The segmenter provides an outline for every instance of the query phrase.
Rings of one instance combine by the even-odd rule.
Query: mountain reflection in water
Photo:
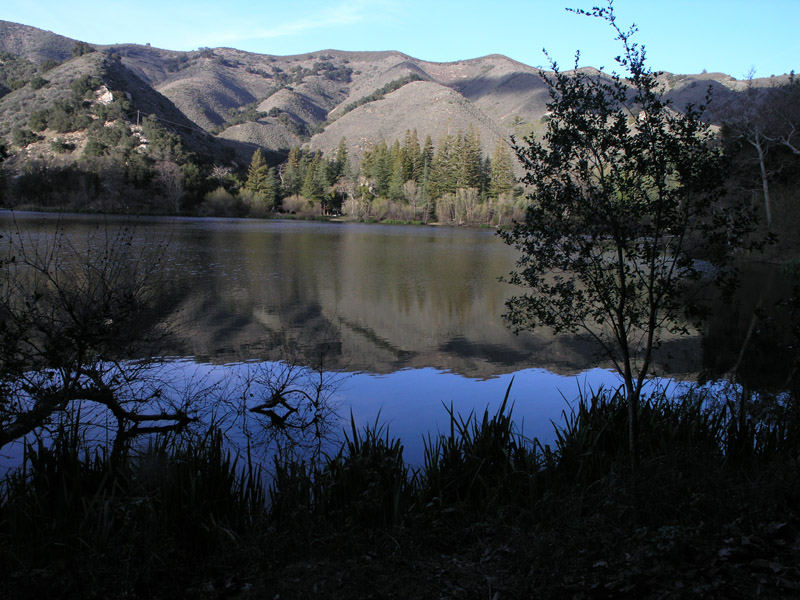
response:
[[[57,225],[76,239],[99,227],[133,226],[142,245],[167,239],[162,296],[156,317],[170,323],[174,332],[162,354],[213,364],[284,360],[287,342],[306,348],[322,343],[325,370],[353,373],[342,392],[361,423],[375,419],[379,408],[396,436],[439,426],[446,415],[442,402],[468,412],[501,401],[512,375],[517,373],[512,393],[517,417],[537,421],[536,434],[541,434],[566,406],[564,399],[576,397],[578,385],[616,387],[618,380],[591,347],[573,335],[554,336],[545,330],[514,335],[503,324],[504,301],[519,290],[497,280],[514,268],[515,254],[491,230],[231,219],[149,218],[1,213],[0,225],[17,227],[32,238],[51,236]],[[658,354],[655,368],[667,378],[693,379],[708,366],[718,373],[730,368],[752,310],[766,290],[778,296],[786,286],[772,268],[749,267],[757,283],[750,292],[747,287],[732,308],[715,311],[705,344],[698,336],[668,336]]]

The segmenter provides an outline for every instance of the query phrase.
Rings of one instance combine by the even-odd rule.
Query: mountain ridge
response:
[[[536,134],[543,129],[549,97],[539,69],[499,54],[448,62],[425,61],[398,51],[347,51],[331,49],[286,56],[252,53],[232,48],[202,48],[192,51],[177,51],[130,43],[99,45],[83,42],[104,55],[118,57],[121,66],[133,76],[120,77],[120,84],[137,79],[152,88],[152,102],[176,117],[166,104],[153,100],[163,96],[196,130],[196,146],[205,133],[209,139],[236,146],[240,162],[257,147],[283,154],[295,144],[331,153],[343,136],[356,160],[367,143],[400,139],[405,131],[417,129],[421,139],[429,134],[435,144],[442,135],[473,127],[479,131],[484,151],[488,152],[498,138]],[[0,51],[37,64],[67,61],[79,41],[23,24],[0,21]],[[679,107],[700,101],[709,85],[714,87],[717,99],[724,104],[747,84],[726,74],[676,74],[660,73],[667,96]],[[785,76],[753,80],[755,86],[765,86],[784,81]],[[8,126],[0,122],[0,135],[8,135]]]

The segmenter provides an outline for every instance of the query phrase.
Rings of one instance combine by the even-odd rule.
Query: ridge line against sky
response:
[[[542,47],[565,69],[572,66],[576,49],[581,51],[581,65],[612,70],[620,48],[610,27],[602,21],[566,12],[565,7],[588,9],[601,1],[501,0],[489,3],[472,0],[434,2],[417,0],[318,0],[281,1],[233,0],[223,3],[208,0],[164,2],[142,0],[138,2],[71,0],[3,0],[0,13],[1,20],[25,24],[93,44],[148,43],[160,48],[185,51],[205,47],[225,46],[260,54],[291,55],[330,49],[360,51],[396,50],[422,60],[445,63],[499,53],[531,66],[548,66]],[[751,0],[673,0],[669,3],[616,0],[614,5],[619,25],[626,27],[635,22],[640,31],[634,39],[646,46],[650,68],[676,73],[723,72],[741,79],[753,68],[757,77],[784,74],[794,69],[800,52],[800,38],[795,31],[800,18],[800,0],[762,0],[757,9]]]

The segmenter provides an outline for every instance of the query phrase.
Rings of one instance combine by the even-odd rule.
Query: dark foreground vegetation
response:
[[[520,251],[519,269],[509,280],[527,289],[508,303],[510,324],[521,330],[542,326],[589,335],[622,375],[625,390],[582,398],[548,445],[518,435],[506,401],[496,415],[451,416],[449,433],[426,439],[423,465],[405,464],[402,444],[380,423],[360,431],[353,422],[339,451],[307,457],[280,451],[266,471],[254,465],[249,446],[237,453],[216,428],[197,434],[204,407],[221,410],[208,389],[171,398],[167,381],[145,381],[147,362],[171,331],[152,318],[166,272],[156,243],[141,251],[132,232],[99,231],[79,247],[60,232],[40,246],[19,231],[10,231],[0,287],[0,447],[44,437],[51,443],[26,443],[23,464],[0,481],[0,596],[14,598],[794,598],[800,596],[800,415],[796,343],[785,348],[791,374],[776,393],[755,392],[750,377],[762,314],[754,314],[726,388],[720,384],[673,399],[641,395],[662,332],[688,333],[688,292],[712,276],[696,259],[706,259],[724,292],[735,283],[732,259],[765,246],[797,210],[777,202],[778,190],[796,188],[796,121],[782,117],[800,88],[796,82],[752,97],[755,106],[771,108],[753,120],[724,119],[724,151],[697,109],[676,113],[662,97],[657,76],[645,66],[643,50],[616,24],[611,4],[584,13],[608,21],[625,49],[618,62],[628,73],[605,82],[585,74],[566,76],[553,64],[546,145],[532,138],[515,148],[526,172],[529,206],[520,205],[502,145],[487,163],[474,130],[422,150],[416,137],[364,150],[360,176],[349,169],[344,141],[335,159],[294,149],[280,175],[257,150],[245,179],[222,164],[202,162],[154,118],[131,121],[132,105],[90,78],[76,78],[69,99],[29,115],[26,128],[14,130],[18,152],[40,142],[41,132],[73,133],[84,128],[83,167],[65,167],[65,188],[47,186],[51,178],[31,161],[10,187],[12,197],[36,204],[41,198],[64,198],[63,188],[76,191],[66,205],[98,210],[97,199],[117,199],[101,210],[142,209],[156,188],[168,212],[267,216],[277,211],[320,216],[344,213],[365,220],[469,223],[502,226],[521,208],[525,216],[503,237]],[[255,409],[271,434],[313,430],[324,421],[324,376],[307,392],[291,364],[268,376]],[[90,401],[107,415],[108,446],[89,440],[79,412]],[[760,198],[729,175],[736,157],[744,160],[736,176],[755,175]],[[762,142],[780,162],[781,179],[769,173]],[[50,138],[53,153],[72,153],[72,142]],[[757,226],[762,201],[766,229]]]
[[[403,462],[403,445],[379,424],[361,431],[352,426],[340,451],[313,464],[285,456],[276,459],[269,481],[242,456],[231,456],[218,432],[192,441],[157,439],[144,449],[112,462],[104,451],[87,449],[68,427],[61,428],[53,447],[28,447],[28,467],[5,476],[0,504],[0,593],[7,598],[698,598],[795,598],[800,592],[800,493],[800,416],[796,393],[761,397],[743,405],[719,392],[710,395],[694,394],[673,403],[660,396],[640,403],[640,462],[635,474],[629,468],[626,403],[619,396],[603,392],[583,399],[556,434],[553,446],[519,438],[506,405],[496,414],[465,418],[452,414],[450,433],[427,439],[425,464],[416,469]]]

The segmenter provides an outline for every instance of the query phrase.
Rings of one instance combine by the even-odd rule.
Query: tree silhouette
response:
[[[523,181],[529,188],[530,205],[523,220],[501,236],[521,253],[509,282],[526,287],[528,291],[507,301],[507,320],[516,331],[548,325],[556,332],[571,332],[591,338],[612,362],[623,379],[628,406],[630,451],[633,466],[636,460],[638,403],[646,380],[651,375],[653,353],[665,332],[684,333],[703,311],[696,301],[698,286],[708,276],[728,290],[736,279],[730,251],[755,245],[748,241],[756,226],[756,214],[749,204],[724,202],[726,163],[702,117],[702,107],[687,106],[685,112],[675,111],[663,97],[654,73],[645,64],[645,49],[630,40],[636,28],[624,31],[617,25],[610,1],[607,8],[573,12],[603,19],[613,28],[624,49],[616,61],[627,74],[624,79],[615,72],[609,79],[578,69],[578,53],[574,73],[566,74],[551,60],[553,76],[541,73],[550,90],[550,117],[543,142],[530,137],[515,150],[526,171]],[[712,267],[704,270],[697,256],[706,256]]]

